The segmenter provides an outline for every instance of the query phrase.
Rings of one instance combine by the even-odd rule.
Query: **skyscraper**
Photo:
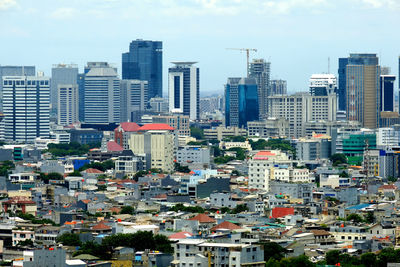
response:
[[[380,78],[380,107],[381,107],[380,111],[394,111],[394,84],[396,77],[395,75],[381,75]]]
[[[132,80],[121,80],[120,88],[121,94],[120,99],[121,97],[121,122],[133,121],[132,112],[137,111],[144,111],[148,102],[148,81]]]
[[[79,121],[79,92],[77,84],[72,84],[66,85],[62,84],[58,84],[57,89],[58,87],[57,106],[58,106],[57,113],[57,123],[60,125],[68,125],[72,123],[75,123]]]
[[[267,62],[263,59],[255,59],[250,63],[249,70],[249,77],[256,79],[258,91],[259,116],[264,118],[267,114],[267,110],[268,106],[267,104],[268,98],[271,94],[270,85],[270,67],[271,63]]]
[[[129,52],[122,54],[122,79],[127,79],[144,80],[148,81],[149,95],[149,99],[155,97],[162,97],[162,41],[154,41],[137,39],[130,43]]]
[[[333,94],[336,94],[337,86],[337,81],[336,77],[332,74],[312,74],[312,75],[309,81],[310,83],[310,94],[314,96],[325,96]]]
[[[225,87],[225,122],[226,126],[246,127],[248,121],[254,121],[259,119],[258,91],[257,86],[257,81],[253,78],[228,78],[228,81]]]
[[[23,76],[3,76],[3,88],[5,135],[5,139],[8,141],[20,143],[32,143],[38,137],[49,137],[49,125],[50,121],[49,116],[49,93],[50,79],[47,77]]]
[[[338,110],[345,111],[346,109],[346,82],[346,67],[348,63],[348,58],[339,58],[338,65]]]
[[[379,86],[380,69],[378,57],[374,54],[350,54],[346,68],[346,109],[347,119],[361,122],[364,127],[373,129],[378,126],[380,115],[380,91]]]
[[[107,63],[105,62],[89,62],[86,68],[88,71],[85,75],[85,99],[84,101],[85,123],[105,123],[120,122],[120,82],[116,70]]]
[[[280,80],[270,80],[270,86],[271,96],[278,95],[286,95],[287,93],[287,82],[288,81],[279,79]]]
[[[176,66],[169,68],[169,112],[179,112],[183,114],[189,116],[190,120],[195,120],[199,119],[200,107],[200,99],[199,76],[199,68],[193,65],[198,62],[172,62]]]
[[[51,109],[55,111],[56,109],[57,111],[58,103],[58,85],[70,85],[74,86],[77,84],[78,72],[78,66],[74,64],[55,64],[57,65],[53,65],[52,70],[51,85],[50,92],[50,99]]]
[[[2,95],[3,82],[2,77],[5,76],[35,76],[36,74],[35,66],[0,66],[0,111],[2,111],[3,102]]]

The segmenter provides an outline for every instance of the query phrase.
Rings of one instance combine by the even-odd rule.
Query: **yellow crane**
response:
[[[240,52],[246,51],[247,61],[247,78],[249,75],[249,55],[250,51],[257,52],[257,49],[253,48],[225,48],[228,50],[235,50],[242,51]]]

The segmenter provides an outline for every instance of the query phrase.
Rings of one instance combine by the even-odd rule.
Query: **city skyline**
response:
[[[87,61],[106,61],[115,64],[121,77],[121,53],[126,52],[127,45],[134,39],[159,40],[163,42],[163,92],[168,92],[167,73],[172,61],[187,60],[199,61],[198,67],[202,69],[201,92],[223,92],[223,86],[227,77],[244,77],[246,72],[246,58],[243,52],[225,50],[229,47],[246,47],[257,48],[259,52],[251,54],[251,58],[263,58],[271,62],[271,79],[279,79],[288,80],[288,92],[307,91],[309,77],[314,73],[328,72],[328,57],[330,57],[330,73],[337,75],[337,59],[351,53],[366,52],[377,53],[380,59],[380,66],[390,66],[393,74],[397,74],[397,61],[399,52],[394,44],[399,43],[399,37],[394,34],[394,26],[400,22],[397,14],[400,9],[400,3],[391,0],[383,1],[364,0],[338,1],[317,0],[309,1],[299,0],[277,1],[186,1],[182,4],[175,1],[154,1],[146,2],[124,1],[86,1],[82,4],[78,1],[61,2],[43,1],[35,2],[11,0],[0,0],[0,31],[7,39],[0,55],[2,59],[1,65],[35,65],[38,70],[43,70],[48,77],[51,72],[51,65],[59,63],[77,63],[81,71]],[[372,16],[374,24],[363,26]],[[23,56],[15,57],[21,50]]]

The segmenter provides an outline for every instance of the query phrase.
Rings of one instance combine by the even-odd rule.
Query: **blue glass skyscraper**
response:
[[[226,126],[234,126],[243,128],[247,126],[247,122],[251,121],[255,121],[259,119],[258,91],[257,86],[257,81],[253,78],[229,78],[227,83],[225,87],[225,93],[226,105],[225,120]]]
[[[162,42],[158,41],[142,40],[138,39],[133,41],[130,43],[129,52],[122,54],[122,79],[132,79],[148,81],[148,94],[149,99],[155,97],[162,97]]]
[[[339,58],[338,66],[338,110],[342,110],[342,111],[346,110],[346,67],[348,63],[348,58]]]

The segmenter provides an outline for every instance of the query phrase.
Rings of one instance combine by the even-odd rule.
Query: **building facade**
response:
[[[120,99],[121,107],[120,105],[121,117],[121,122],[133,121],[132,112],[137,111],[145,111],[148,101],[148,82],[139,80],[121,80],[120,87]]]
[[[267,111],[268,106],[267,104],[268,98],[271,94],[270,85],[270,69],[271,63],[267,62],[263,59],[255,59],[250,63],[249,70],[249,77],[256,79],[257,88],[258,92],[259,118],[265,118]]]
[[[137,80],[148,81],[148,98],[158,97],[162,97],[162,41],[154,41],[137,39],[131,42],[128,50],[130,51],[122,54],[122,79],[133,79]]]
[[[380,103],[381,111],[387,111],[391,112],[395,111],[394,108],[394,84],[396,77],[395,75],[381,75],[380,78]]]
[[[310,94],[314,96],[325,96],[333,94],[335,94],[337,89],[337,80],[334,74],[313,74],[310,79],[309,82]]]
[[[286,95],[287,93],[287,82],[288,81],[279,79],[277,80],[270,80],[270,88],[271,96],[276,95]]]
[[[179,112],[183,114],[189,116],[190,120],[195,120],[199,119],[200,115],[200,91],[199,68],[193,65],[197,62],[171,62],[176,66],[169,68],[169,112]]]
[[[13,142],[24,143],[33,143],[37,137],[49,137],[50,125],[50,102],[49,92],[50,86],[50,79],[47,77],[25,76],[3,76],[3,111],[5,116],[4,120],[5,140]]]
[[[52,72],[50,92],[50,104],[52,110],[57,110],[59,102],[58,99],[58,88],[60,85],[64,86],[66,85],[73,86],[77,85],[78,73],[78,66],[74,64],[57,64],[52,66]]]
[[[79,89],[77,84],[72,84],[68,85],[64,84],[57,84],[57,95],[58,93],[57,100],[57,124],[62,125],[68,125],[79,121]]]
[[[287,137],[289,134],[289,122],[287,119],[283,118],[268,118],[268,119],[260,121],[252,121],[247,123],[247,128],[248,134],[249,136],[266,137]]]
[[[116,70],[107,63],[103,62],[96,62],[94,63],[88,63],[89,70],[85,75],[85,99],[84,101],[85,123],[105,123],[120,122],[120,82]]]

